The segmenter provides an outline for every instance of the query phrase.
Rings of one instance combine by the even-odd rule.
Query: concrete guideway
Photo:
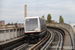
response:
[[[67,24],[60,24],[60,23],[48,23],[46,24],[48,27],[58,28],[62,30],[65,32],[65,36],[64,36],[64,44],[63,44],[63,50],[72,50],[75,49],[75,37],[74,36],[75,36],[75,32],[74,29],[72,28],[73,27]],[[16,39],[20,39],[24,37],[23,31],[24,32],[24,26],[21,27],[21,26],[18,26],[18,28],[15,28],[15,26],[12,27],[10,27],[9,28],[8,27],[6,29],[2,29],[3,27],[0,30],[4,30],[3,34],[0,35],[4,35],[6,38],[4,38],[1,36],[3,38],[3,40],[1,39],[2,42],[0,42],[0,45],[16,40]],[[56,42],[52,42],[52,44],[54,45],[54,44],[60,43],[58,42],[56,43]],[[7,36],[5,36],[7,34],[7,35],[10,35],[10,34],[14,36],[9,36],[7,37]],[[15,34],[12,34],[12,32]],[[11,31],[11,30],[13,30]],[[10,28],[10,29],[9,29]],[[8,31],[8,32],[7,31]],[[7,33],[6,33],[7,32]],[[15,33],[14,32],[15,32]],[[21,34],[22,33],[22,34]],[[8,37],[9,37],[9,38]],[[30,47],[30,46],[29,46]]]
[[[34,45],[34,46],[29,49],[30,50],[40,50],[46,43],[49,39],[51,34],[49,33],[51,32],[47,32],[46,36],[40,41]]]
[[[73,45],[72,47],[72,42],[68,32],[67,31],[63,29],[66,34],[65,33],[64,39],[63,50],[72,50],[73,48],[72,49]]]
[[[21,45],[11,50],[29,50],[29,48],[31,48],[34,44],[25,43]]]
[[[61,29],[65,32],[64,41],[64,42],[63,46],[64,44],[63,48],[65,49],[62,50],[71,50],[75,49],[75,47],[74,44],[75,46],[74,42],[75,44],[74,40],[74,36],[75,34],[73,29],[70,25],[66,24],[61,24],[57,23],[53,24],[55,23],[47,23],[46,25],[49,27],[53,27]]]
[[[54,38],[54,34],[48,29],[47,29],[50,33],[51,35],[49,39],[46,43],[40,50],[48,50],[49,46],[52,42]]]
[[[52,42],[47,50],[62,50],[63,42],[63,38],[62,33],[54,29],[48,29],[54,34],[54,38]]]
[[[0,50],[5,50],[9,49],[9,50],[17,46],[22,44],[23,43],[24,35],[24,26],[22,25],[17,25],[17,27],[14,25],[10,25],[6,26],[1,26],[0,29]]]

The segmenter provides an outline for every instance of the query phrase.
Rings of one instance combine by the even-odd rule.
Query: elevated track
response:
[[[54,50],[62,50],[63,48],[63,35],[62,34],[63,32],[59,30],[59,31],[52,29],[48,28],[47,34],[46,35],[42,40],[35,44],[28,44],[26,43],[25,45],[23,44],[13,49],[14,50],[18,49],[21,50],[51,50],[49,49]]]
[[[58,31],[52,29],[48,29],[54,34],[54,38],[52,42],[47,50],[62,50],[63,44],[63,38],[62,34]],[[46,50],[46,49],[45,48],[45,50]]]
[[[25,43],[21,45],[16,47],[17,48],[13,48],[13,50],[73,50],[73,48],[67,48],[66,49],[65,44],[67,44],[68,41],[66,43],[64,42],[65,34],[66,32],[69,36],[68,32],[66,30],[57,28],[49,27],[48,27],[47,31],[48,29],[46,36],[38,42],[39,43],[33,44]],[[68,45],[72,47],[72,46],[71,42],[72,44],[70,37],[70,35],[69,37],[68,35],[67,40],[71,41],[70,42]]]

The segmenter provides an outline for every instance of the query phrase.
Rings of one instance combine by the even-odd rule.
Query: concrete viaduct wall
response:
[[[52,27],[62,28],[65,29],[70,33],[73,45],[74,48],[75,46],[74,41],[74,37],[75,33],[73,29],[69,24],[61,23],[62,24],[58,23],[48,23],[45,25]]]
[[[12,40],[17,39],[21,37],[24,37],[24,26],[22,25],[16,25],[18,26],[12,25],[8,25],[10,26],[1,26],[0,29],[0,44],[5,42],[8,41],[12,41],[10,40],[14,41]]]

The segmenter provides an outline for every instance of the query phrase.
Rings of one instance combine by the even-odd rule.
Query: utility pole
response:
[[[71,24],[70,21],[69,19],[69,24]]]
[[[25,5],[25,17],[27,17],[27,5]]]

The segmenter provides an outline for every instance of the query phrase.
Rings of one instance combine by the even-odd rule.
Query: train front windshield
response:
[[[36,31],[34,30],[38,28],[38,19],[36,18],[32,18],[34,19],[26,19],[26,31]]]

